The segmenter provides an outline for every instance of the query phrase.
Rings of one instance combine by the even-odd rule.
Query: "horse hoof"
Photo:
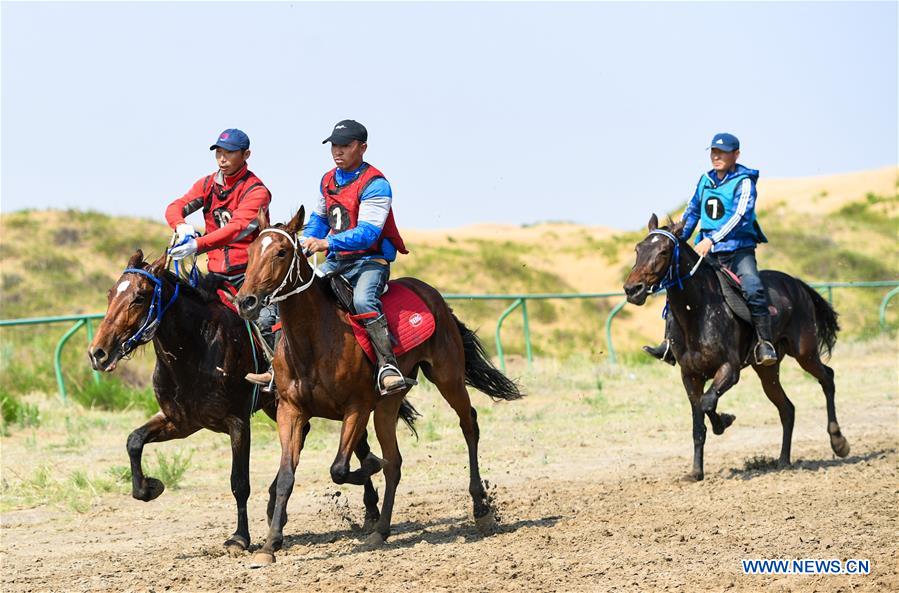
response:
[[[257,551],[253,556],[249,566],[251,568],[262,568],[275,563],[275,557],[273,553],[262,551]]]
[[[841,435],[831,435],[831,445],[834,452],[839,458],[845,458],[850,453],[850,446],[847,439]]]
[[[704,478],[704,474],[700,472],[691,471],[691,472],[683,476],[681,479],[682,482],[691,483],[702,481]]]
[[[713,433],[717,435],[723,434],[728,427],[732,425],[735,420],[735,416],[731,414],[723,413],[719,414],[720,424],[717,428],[713,424]]]
[[[230,557],[239,557],[246,551],[250,543],[242,537],[237,535],[233,535],[223,544]]]
[[[133,498],[146,502],[151,501],[159,497],[165,491],[165,485],[157,479],[150,477],[144,479],[145,485],[143,491],[133,493]]]
[[[362,550],[374,550],[382,547],[386,544],[386,539],[381,533],[374,531],[364,540],[361,546]]]
[[[382,470],[383,465],[383,461],[372,453],[369,453],[361,463],[361,467],[364,473],[370,476],[376,474]]]
[[[366,518],[361,528],[362,533],[369,534],[373,533],[377,525],[379,518]]]
[[[488,511],[484,516],[474,518],[476,527],[481,534],[486,536],[495,534],[497,528],[497,524],[494,515],[492,511]]]

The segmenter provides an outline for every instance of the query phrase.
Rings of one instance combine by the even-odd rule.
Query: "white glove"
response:
[[[196,254],[197,250],[197,242],[195,238],[191,238],[184,244],[173,248],[168,251],[174,260],[180,260],[191,255]]]
[[[180,243],[185,237],[190,236],[196,236],[197,234],[195,228],[191,225],[186,223],[182,223],[176,226],[177,241]]]

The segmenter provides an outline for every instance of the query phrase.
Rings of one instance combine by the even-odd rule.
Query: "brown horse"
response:
[[[383,468],[386,486],[380,518],[366,545],[382,545],[389,536],[395,493],[400,479],[402,459],[396,440],[397,416],[408,390],[380,398],[372,380],[374,368],[357,342],[326,281],[319,280],[299,249],[297,235],[304,223],[303,207],[286,226],[270,227],[261,211],[258,220],[262,233],[248,249],[249,258],[246,279],[237,297],[240,314],[247,319],[254,319],[265,302],[287,290],[290,295],[279,305],[285,334],[275,354],[274,367],[279,399],[277,418],[282,450],[276,490],[270,498],[268,512],[270,529],[266,542],[253,558],[256,566],[274,562],[274,554],[283,544],[283,515],[295,481],[295,471],[302,447],[301,428],[312,416],[343,421],[340,445],[331,469],[332,479],[338,484],[350,480],[349,456],[364,431],[373,410],[376,435],[385,458],[373,466],[358,470],[360,478]],[[476,411],[471,405],[466,383],[497,399],[510,400],[522,397],[517,385],[493,367],[476,336],[456,318],[437,290],[411,277],[399,280],[424,300],[435,319],[436,329],[429,339],[397,359],[404,377],[415,377],[420,368],[457,414],[468,449],[470,476],[469,491],[475,520],[480,528],[489,529],[494,520],[478,468],[479,431]]]
[[[714,433],[720,435],[735,420],[731,414],[717,414],[717,400],[739,380],[741,370],[754,360],[751,353],[755,339],[753,328],[736,317],[727,304],[712,266],[701,262],[699,256],[681,237],[683,222],[659,228],[657,216],[652,215],[648,227],[650,234],[636,245],[636,262],[625,283],[624,290],[630,303],[642,306],[649,294],[667,287],[673,353],[681,369],[682,379],[692,408],[694,452],[693,468],[687,480],[703,480],[703,451],[706,433],[704,414],[709,417]],[[845,457],[851,448],[840,430],[835,411],[834,371],[822,362],[822,356],[831,352],[839,329],[836,313],[827,301],[802,281],[781,272],[766,270],[760,274],[776,313],[772,316],[775,344],[779,358],[775,366],[752,365],[768,398],[778,409],[783,431],[779,465],[789,465],[792,433],[794,422],[794,407],[781,386],[779,374],[780,363],[785,354],[792,355],[803,369],[818,380],[825,394],[831,447],[838,456]]]
[[[215,292],[218,282],[214,275],[201,277],[197,289],[165,270],[165,255],[151,265],[143,261],[143,254],[139,249],[131,258],[121,276],[109,291],[107,312],[89,348],[89,356],[94,369],[111,373],[122,358],[152,340],[157,359],[153,377],[154,390],[161,411],[128,436],[127,445],[132,474],[132,497],[149,502],[163,493],[164,483],[143,473],[141,460],[144,444],[184,438],[203,428],[230,435],[232,451],[231,491],[237,502],[238,517],[236,531],[224,544],[232,556],[244,551],[250,543],[246,507],[249,495],[250,415],[260,409],[274,420],[276,401],[271,393],[254,394],[254,386],[244,380],[245,373],[256,370],[262,363],[253,352],[246,323],[220,302]],[[377,494],[370,480],[365,483],[366,514],[377,513]],[[369,454],[367,434],[362,434],[355,453],[364,460]],[[303,439],[310,428],[307,424],[302,427]]]

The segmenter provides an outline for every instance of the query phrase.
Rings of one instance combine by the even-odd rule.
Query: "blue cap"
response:
[[[716,148],[726,152],[732,152],[740,149],[740,143],[737,137],[728,133],[719,133],[714,136],[708,149]]]
[[[219,147],[229,151],[240,150],[245,150],[250,148],[250,141],[248,136],[242,131],[238,129],[225,129],[219,136],[214,144],[209,149],[213,150]]]

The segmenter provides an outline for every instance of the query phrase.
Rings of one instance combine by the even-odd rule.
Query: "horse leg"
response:
[[[144,425],[134,430],[128,437],[126,447],[130,461],[132,477],[132,496],[136,499],[148,502],[160,496],[165,488],[164,484],[157,479],[144,476],[142,466],[142,453],[145,444],[153,442],[162,442],[174,439],[184,438],[199,430],[199,427],[182,428],[177,426],[160,411],[155,415]]]
[[[496,526],[495,518],[487,500],[487,495],[480,475],[478,458],[479,428],[476,409],[471,405],[470,397],[462,377],[457,376],[449,379],[441,379],[431,368],[423,367],[426,375],[438,388],[444,398],[450,405],[456,413],[459,419],[459,425],[465,439],[468,451],[470,480],[469,485],[469,492],[473,502],[473,515],[476,525],[481,532],[487,534],[492,533]]]
[[[704,479],[704,445],[707,431],[704,419],[704,413],[700,405],[700,400],[704,383],[701,377],[689,375],[682,375],[682,380],[686,389],[691,406],[692,420],[692,432],[694,448],[693,465],[691,472],[684,477],[684,481],[700,481]]]
[[[735,365],[730,362],[726,362],[720,366],[714,377],[711,386],[702,396],[699,402],[701,410],[706,413],[714,413],[716,410],[717,402],[721,395],[738,382],[740,373],[739,366]]]
[[[269,500],[267,506],[267,523],[270,528],[272,519],[277,493],[278,474],[276,472],[276,475],[269,487]],[[307,421],[303,428],[301,439],[301,448],[304,446],[306,438],[311,428],[311,424]],[[282,510],[281,519],[281,524],[282,530],[287,521],[286,504]]]
[[[370,475],[365,480],[363,485],[364,489],[363,501],[366,509],[364,523],[362,528],[363,532],[368,533],[372,531],[380,517],[380,513],[378,507],[378,495],[377,491],[373,485]],[[356,457],[363,465],[371,462],[366,460],[373,458],[377,461],[377,472],[381,469],[381,460],[372,453],[368,441],[368,435],[367,430],[364,430],[361,435],[354,451]]]
[[[771,402],[777,407],[783,431],[781,452],[778,462],[779,467],[789,466],[791,453],[791,440],[795,417],[794,406],[785,393],[780,382],[779,373],[780,361],[774,365],[766,366],[752,365],[759,377],[766,395]]]
[[[253,556],[251,568],[260,567],[274,563],[275,559],[274,552],[280,549],[283,543],[283,528],[286,517],[286,507],[295,482],[295,473],[307,429],[308,418],[304,412],[291,405],[288,396],[280,401],[277,410],[278,429],[282,452],[278,473],[275,484],[275,496],[270,515],[271,519],[269,530],[265,543]]]
[[[250,431],[249,418],[243,419],[232,418],[228,423],[229,435],[231,440],[232,456],[231,483],[231,490],[237,505],[237,527],[234,533],[225,541],[224,545],[230,556],[237,556],[248,548],[250,541],[247,512],[247,503],[250,493],[249,468],[250,454]]]
[[[350,457],[356,448],[361,436],[366,432],[366,427],[370,413],[368,409],[354,406],[346,411],[343,422],[338,452],[330,469],[332,481],[337,484],[349,483],[356,485],[362,485],[375,473],[381,469],[381,462],[376,456],[369,454],[362,461],[362,467],[358,470],[350,472],[349,467]]]
[[[374,532],[366,539],[366,546],[373,547],[382,545],[389,538],[394,501],[397,487],[401,477],[402,458],[398,447],[396,435],[396,426],[399,408],[402,398],[398,396],[394,396],[381,401],[375,410],[374,419],[375,430],[383,455],[382,466],[384,473],[386,485],[382,503],[381,514]]]
[[[828,420],[827,432],[830,436],[831,446],[835,454],[840,457],[846,457],[850,451],[850,446],[847,439],[842,434],[835,414],[835,386],[833,370],[822,362],[815,346],[807,354],[798,356],[797,360],[802,368],[817,379],[825,394]]]

